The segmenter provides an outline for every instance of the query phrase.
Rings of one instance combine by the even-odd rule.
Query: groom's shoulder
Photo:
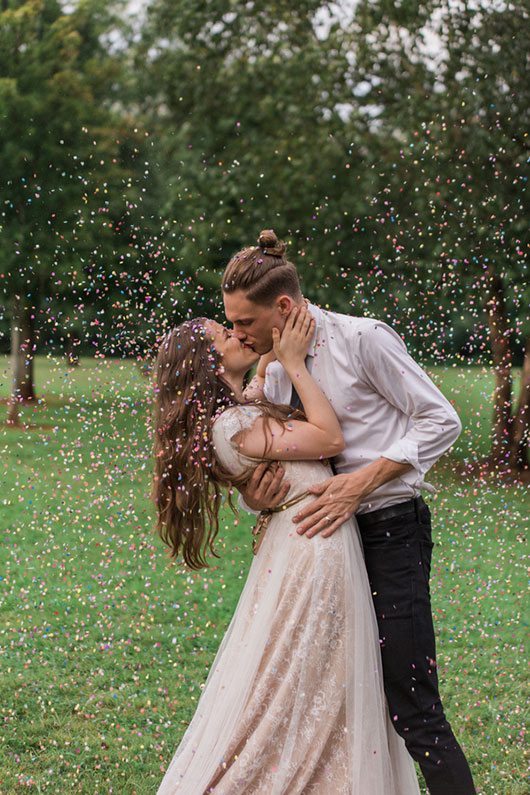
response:
[[[358,336],[364,333],[374,332],[378,329],[388,330],[391,334],[399,337],[392,327],[383,321],[375,317],[367,316],[358,316],[339,313],[327,310],[324,314],[328,317],[329,322],[339,325],[353,333],[357,333]]]
[[[343,338],[347,338],[354,350],[363,349],[367,351],[380,346],[386,347],[395,345],[397,343],[400,348],[406,349],[405,343],[401,336],[386,322],[378,318],[370,316],[358,316],[326,311],[328,322],[332,323],[335,329],[339,329]]]

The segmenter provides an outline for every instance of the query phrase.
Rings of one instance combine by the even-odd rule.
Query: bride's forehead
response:
[[[223,330],[223,326],[214,320],[209,319],[205,324],[206,334],[213,338],[219,335]]]

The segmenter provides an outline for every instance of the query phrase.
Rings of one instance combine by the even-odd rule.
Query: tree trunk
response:
[[[517,408],[514,415],[510,454],[510,463],[513,469],[519,470],[523,470],[528,467],[528,451],[530,431],[530,336],[526,342],[525,353]]]
[[[488,294],[486,302],[492,357],[495,374],[493,426],[493,437],[490,458],[493,465],[507,465],[510,453],[513,423],[512,422],[512,375],[511,370],[512,360],[510,346],[510,330],[506,312],[503,279],[490,268],[488,272]]]
[[[16,296],[13,305],[11,329],[11,349],[13,382],[7,420],[9,424],[18,424],[19,418],[19,406],[21,402],[35,400],[34,381],[34,325],[31,304],[24,297]]]
[[[17,426],[20,425],[19,410],[19,405],[17,401],[11,396],[8,405],[7,425]]]

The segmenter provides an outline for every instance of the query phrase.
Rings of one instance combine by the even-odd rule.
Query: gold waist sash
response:
[[[255,526],[252,531],[253,539],[253,553],[256,555],[263,540],[265,530],[270,522],[273,513],[277,513],[283,511],[296,504],[306,497],[310,495],[310,491],[306,491],[299,495],[274,508],[264,510],[260,512]]]

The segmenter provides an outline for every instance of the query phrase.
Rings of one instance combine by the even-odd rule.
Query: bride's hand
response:
[[[273,342],[273,350],[279,362],[286,368],[303,365],[307,354],[310,342],[314,332],[315,320],[305,306],[300,308],[294,308],[287,319],[285,326],[281,335],[277,328],[273,328],[272,332]]]

